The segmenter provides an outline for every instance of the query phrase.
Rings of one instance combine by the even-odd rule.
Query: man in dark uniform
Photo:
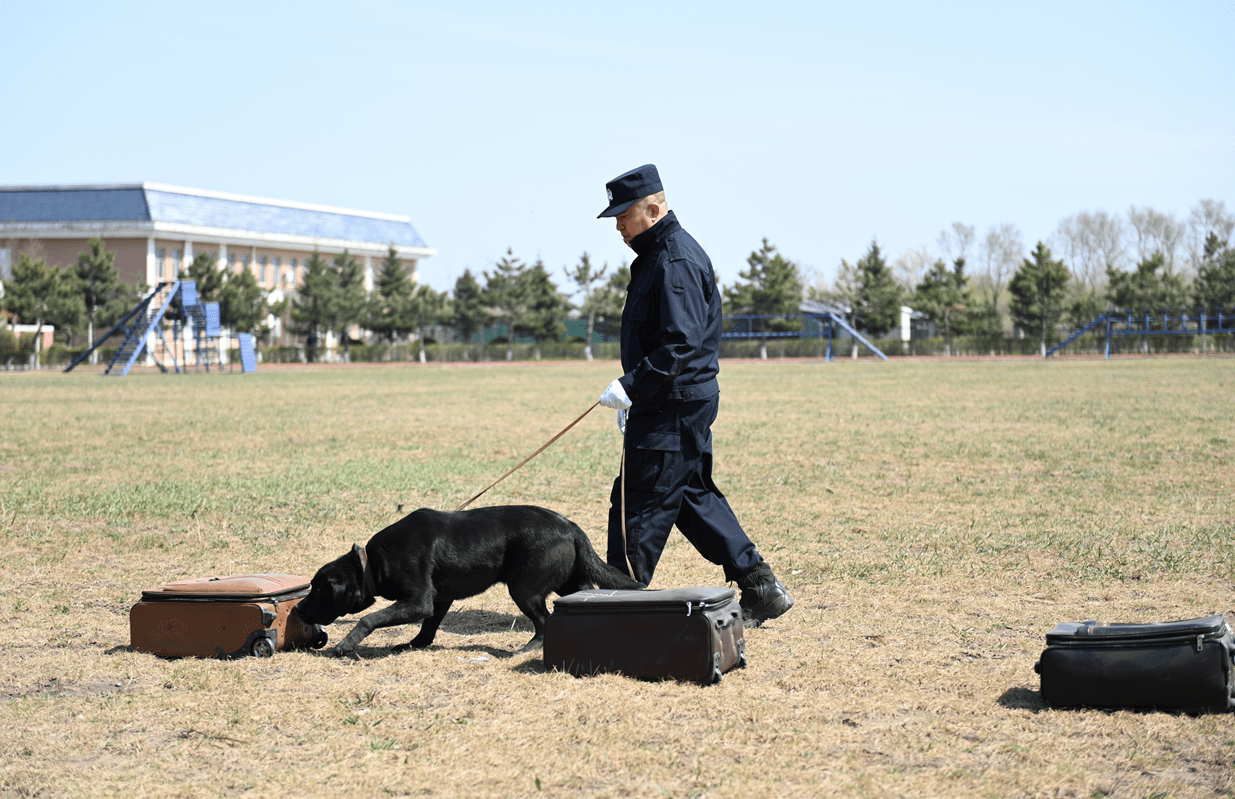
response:
[[[708,256],[668,208],[656,166],[646,164],[607,183],[609,206],[597,217],[616,217],[617,229],[635,253],[621,325],[621,358],[624,375],[610,383],[599,403],[617,410],[625,438],[624,473],[613,484],[609,522],[607,562],[624,571],[630,566],[636,579],[649,585],[672,527],[676,526],[705,558],[723,567],[726,580],[739,584],[745,626],[757,626],[788,611],[794,602],[742,528],[712,477],[712,441],[710,429],[718,410],[718,352],[721,334],[721,294]],[[625,497],[625,535],[622,526],[623,478]]]

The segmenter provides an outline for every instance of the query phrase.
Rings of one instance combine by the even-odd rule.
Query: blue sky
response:
[[[564,268],[586,251],[612,267],[631,256],[608,220],[598,220],[607,179],[642,163],[657,163],[677,216],[709,252],[723,284],[732,284],[763,236],[804,267],[831,275],[840,260],[860,258],[874,236],[889,257],[934,241],[955,220],[985,229],[1007,221],[1019,226],[1028,249],[1077,211],[1149,206],[1182,218],[1204,197],[1235,205],[1235,1],[1169,3],[769,3],[674,3],[656,4],[351,2],[67,3],[0,0],[0,94],[6,114],[0,129],[0,184],[154,182],[408,215],[437,255],[422,263],[422,280],[448,290],[465,268],[484,272],[508,249],[529,263],[539,257],[565,288]]]

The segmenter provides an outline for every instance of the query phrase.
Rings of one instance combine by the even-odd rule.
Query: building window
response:
[[[261,256],[258,258],[259,270],[259,282],[264,285],[267,281],[268,276],[267,272],[268,266],[267,256]]]
[[[273,257],[272,284],[276,288],[280,280],[281,266],[281,257]]]
[[[165,250],[160,248],[155,250],[155,276],[157,280],[163,280],[165,276]]]
[[[12,280],[12,265],[10,248],[0,248],[0,280]]]
[[[183,254],[181,250],[174,250],[173,255],[173,264],[172,277],[175,277],[179,275],[182,266]]]
[[[285,282],[289,285],[294,285],[296,281],[296,273],[298,265],[298,259],[297,258],[290,259],[289,269],[285,276]]]

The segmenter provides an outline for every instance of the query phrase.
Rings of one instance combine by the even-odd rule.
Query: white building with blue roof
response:
[[[392,246],[415,280],[419,261],[434,254],[406,216],[255,197],[152,183],[114,185],[63,186],[0,186],[0,276],[7,280],[22,252],[60,266],[71,266],[93,237],[104,239],[106,249],[116,253],[115,265],[123,282],[152,285],[175,277],[199,252],[210,251],[223,269],[249,269],[276,301],[300,282],[307,260],[315,250],[328,259],[346,249],[363,263],[367,290],[371,290],[382,260]]]

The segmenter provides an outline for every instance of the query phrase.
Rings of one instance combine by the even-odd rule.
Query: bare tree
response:
[[[1159,252],[1163,255],[1166,274],[1174,275],[1175,257],[1185,232],[1184,226],[1169,214],[1158,212],[1151,208],[1139,209],[1134,205],[1129,207],[1128,216],[1136,237],[1137,257],[1138,262],[1143,262]]]
[[[1119,269],[1124,257],[1123,237],[1124,231],[1122,220],[1101,210],[1094,212],[1082,211],[1061,221],[1054,237],[1053,245],[1063,256],[1077,282],[1084,288],[1096,291],[1103,287],[1107,265]]]
[[[1091,226],[1091,246],[1097,260],[1099,272],[1104,274],[1106,265],[1120,269],[1126,256],[1124,241],[1125,230],[1122,218],[1108,214],[1104,211],[1096,211],[1093,216]]]
[[[911,294],[920,282],[930,266],[932,261],[927,245],[923,244],[905,251],[893,262],[893,270],[897,281],[905,290],[906,294]]]
[[[978,288],[987,294],[992,307],[997,304],[1000,296],[1020,264],[1023,257],[1024,247],[1019,229],[1012,223],[1003,223],[989,229],[980,245],[978,262],[983,271],[975,276]]]
[[[1205,243],[1210,233],[1214,234],[1219,241],[1229,242],[1235,229],[1235,216],[1225,210],[1225,202],[1203,199],[1191,211],[1187,226],[1186,245],[1191,273],[1195,276],[1205,257]]]
[[[941,231],[937,240],[940,249],[947,253],[949,260],[954,262],[958,259],[966,259],[968,251],[973,244],[975,236],[975,228],[958,221],[952,223],[951,230]]]

